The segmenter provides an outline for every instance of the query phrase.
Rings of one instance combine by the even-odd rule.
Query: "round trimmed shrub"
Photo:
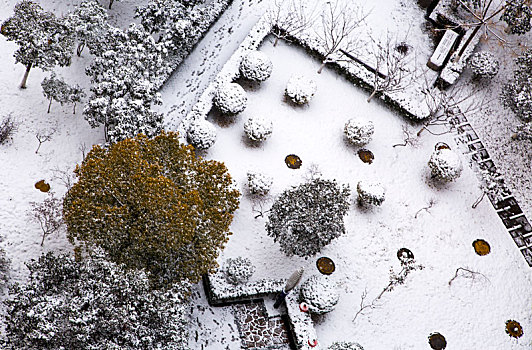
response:
[[[333,310],[337,304],[339,299],[339,293],[332,283],[324,276],[318,276],[314,275],[307,279],[302,285],[300,290],[301,298],[309,307],[309,312],[316,314],[322,314],[327,313]]]
[[[214,104],[218,109],[221,113],[226,114],[232,115],[237,114],[243,111],[247,104],[247,95],[245,91],[239,84],[235,83],[226,83],[228,84],[223,84],[218,87],[214,94],[213,100]]]
[[[447,148],[442,148],[434,151],[428,163],[431,170],[432,177],[436,179],[441,181],[448,182],[453,181],[459,178],[462,172],[463,168],[462,163],[459,157],[456,153],[451,150]]]
[[[249,189],[252,194],[263,195],[267,194],[270,190],[273,183],[273,178],[265,174],[253,171],[248,171],[247,176]]]
[[[228,282],[235,285],[242,284],[246,283],[253,274],[255,270],[255,266],[252,264],[250,259],[241,257],[235,258],[228,258],[225,262],[223,272],[224,270],[225,277]]]
[[[213,124],[203,119],[197,119],[192,122],[189,126],[187,133],[187,138],[190,144],[192,144],[195,148],[200,149],[208,149],[215,143],[216,139],[216,130]]]
[[[308,103],[311,100],[315,93],[317,88],[316,84],[313,80],[298,74],[294,74],[296,75],[292,75],[288,82],[285,90],[285,94],[295,103],[301,105]]]
[[[469,61],[469,65],[472,71],[473,75],[477,78],[492,78],[498,73],[500,64],[498,60],[495,55],[490,52],[484,51],[486,52],[478,52],[472,55]]]
[[[360,344],[353,342],[348,342],[343,341],[339,342],[335,342],[326,349],[331,350],[364,350],[364,349]]]
[[[357,146],[361,146],[370,142],[372,138],[374,131],[374,124],[370,121],[366,121],[356,118],[350,118],[346,123],[344,127],[344,134],[347,140],[352,144]]]
[[[357,185],[358,200],[361,205],[368,206],[374,205],[379,206],[384,202],[385,198],[385,189],[380,183],[376,182],[364,181],[360,181]]]
[[[264,141],[269,138],[272,133],[273,129],[273,125],[272,121],[266,118],[259,116],[253,116],[246,121],[244,125],[244,130],[249,139],[253,141]]]
[[[267,55],[259,51],[252,51],[245,55],[241,60],[239,68],[241,76],[249,80],[259,82],[264,81],[270,77],[272,72],[273,66],[271,61]]]

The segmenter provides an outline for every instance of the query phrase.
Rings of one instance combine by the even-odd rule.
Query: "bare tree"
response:
[[[389,93],[403,90],[411,84],[416,77],[415,72],[416,72],[415,55],[408,55],[408,46],[405,44],[408,33],[403,40],[398,40],[394,38],[388,33],[383,41],[377,41],[372,39],[373,43],[373,49],[369,56],[373,64],[373,76],[372,83],[373,89],[367,100],[368,104],[376,94],[381,94],[385,92]]]
[[[274,45],[275,47],[280,39],[288,40],[291,37],[297,36],[306,30],[310,28],[317,18],[317,5],[309,6],[308,1],[302,0],[274,0],[266,14],[268,22],[272,28],[272,33],[275,37]]]
[[[49,192],[47,197],[42,203],[30,202],[32,208],[29,212],[32,218],[39,223],[43,234],[41,244],[42,247],[45,237],[57,231],[63,223],[62,210],[62,200],[56,198],[52,192]]]
[[[455,274],[452,279],[448,282],[449,286],[451,286],[453,281],[459,277],[469,278],[470,279],[474,280],[477,278],[475,277],[480,277],[484,280],[489,282],[489,279],[483,274],[479,272],[474,271],[467,268],[460,267],[456,270]]]
[[[335,2],[327,1],[321,14],[321,24],[315,31],[318,43],[323,51],[323,61],[317,73],[321,73],[325,65],[329,63],[350,60],[345,58],[341,50],[345,52],[351,53],[356,49],[358,42],[353,33],[364,21],[368,14],[360,6],[336,0]]]
[[[53,135],[56,131],[55,127],[54,129],[47,130],[43,130],[36,133],[36,137],[39,143],[38,147],[35,152],[37,154],[40,148],[43,143],[51,140]]]
[[[0,121],[0,144],[4,144],[6,142],[10,139],[17,128],[17,124],[11,114],[9,114]]]

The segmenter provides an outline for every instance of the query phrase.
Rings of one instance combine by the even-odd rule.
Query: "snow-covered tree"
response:
[[[213,124],[202,118],[198,118],[192,122],[189,126],[187,133],[187,139],[195,148],[203,150],[211,147],[215,143],[217,134],[216,135],[216,130]]]
[[[518,126],[516,131],[515,138],[519,139],[528,140],[532,141],[532,122],[528,122],[522,124]]]
[[[524,34],[530,31],[532,27],[531,25],[532,13],[529,0],[506,0],[503,13],[501,19],[508,24],[507,32],[520,35]]]
[[[204,273],[212,272],[217,267],[216,258],[228,239],[230,223],[239,203],[239,193],[223,163],[197,157],[192,146],[185,146],[180,143],[177,133],[164,133],[151,139],[142,135],[113,144],[107,149],[96,146],[87,154],[81,166],[75,170],[78,180],[65,196],[63,212],[68,231],[67,237],[74,244],[91,249],[93,245],[101,247],[115,263],[123,263],[132,268],[143,268],[150,272],[156,284],[167,285],[177,280],[187,279],[196,283]]]
[[[328,350],[364,350],[364,349],[360,344],[353,342],[349,342],[342,341],[338,342],[335,342],[330,345],[327,349]]]
[[[271,120],[261,116],[250,116],[244,124],[244,131],[250,140],[255,141],[264,141],[270,137],[272,133],[273,129],[273,124]]]
[[[241,257],[235,258],[228,258],[225,262],[223,268],[226,280],[230,283],[235,285],[242,284],[246,283],[253,274],[255,270],[255,267],[252,263],[250,259]]]
[[[327,313],[333,310],[339,301],[339,294],[337,288],[331,283],[327,277],[313,275],[306,280],[301,286],[300,293],[301,300],[308,305],[309,312],[316,314],[322,314]]]
[[[66,17],[66,21],[73,31],[78,43],[76,51],[79,57],[86,45],[92,54],[98,55],[102,52],[105,45],[105,41],[108,35],[109,28],[107,11],[99,5],[98,1],[92,0],[83,0],[75,9],[75,10]]]
[[[308,182],[284,191],[276,200],[270,210],[266,227],[268,235],[280,244],[282,251],[289,256],[296,255],[305,257],[315,255],[325,246],[345,232],[345,228],[343,219],[349,208],[348,200],[350,193],[349,186],[340,186],[334,181],[316,178]]]
[[[218,108],[221,113],[231,115],[237,114],[243,111],[247,104],[247,95],[245,91],[239,84],[235,83],[226,83],[218,86],[215,92],[213,97],[213,101],[214,105]]]
[[[269,78],[272,72],[273,66],[271,61],[267,55],[259,51],[254,50],[246,54],[242,59],[239,66],[239,70],[242,77],[249,80],[259,82],[264,81]]]
[[[385,190],[383,186],[378,182],[364,181],[359,181],[357,185],[358,201],[361,205],[366,206],[372,206],[370,205],[378,206],[382,205],[385,199]]]
[[[259,195],[263,195],[267,194],[270,190],[273,183],[273,179],[271,176],[255,171],[248,171],[247,174],[248,185],[249,191],[253,194]]]
[[[28,0],[23,0],[14,7],[14,15],[1,24],[1,34],[5,36],[8,41],[13,41],[20,47],[14,52],[15,61],[24,65],[26,69],[20,88],[26,88],[26,84],[29,73],[32,67],[40,68],[45,71],[49,70],[56,66],[70,66],[73,47],[73,34],[71,28],[65,24],[64,20],[56,17],[53,13],[44,11],[38,4]]]
[[[75,110],[76,103],[80,102],[85,95],[82,89],[79,85],[71,86],[65,82],[62,78],[56,76],[56,75],[53,71],[50,76],[45,78],[41,83],[43,94],[49,101],[48,109],[48,113],[50,112],[50,108],[53,100],[60,103],[62,105],[65,103],[74,103],[74,114]]]
[[[357,118],[350,118],[346,123],[344,127],[344,134],[347,140],[352,144],[358,146],[364,145],[370,142],[372,138],[374,131],[374,126],[372,121],[367,121]]]
[[[285,90],[285,94],[295,103],[299,105],[302,105],[307,103],[311,100],[315,93],[317,88],[316,83],[311,79],[299,74],[295,74],[290,77],[287,83]]]
[[[499,62],[495,55],[490,52],[484,51],[473,54],[469,60],[469,65],[475,78],[485,78],[490,79],[494,77],[498,73],[499,69]]]
[[[188,322],[189,306],[187,301],[190,285],[180,281],[166,290],[151,290],[148,277],[143,271],[128,270],[105,259],[100,252],[79,262],[67,255],[56,255],[49,253],[28,264],[30,272],[29,282],[25,285],[15,285],[10,291],[10,298],[6,301],[7,307],[5,337],[0,346],[6,350],[44,350],[75,349],[79,350],[108,349],[134,350],[141,349],[166,349],[183,350],[188,349]]]
[[[162,103],[157,87],[154,82],[164,71],[163,56],[161,46],[155,42],[153,37],[139,26],[133,24],[125,31],[114,28],[110,31],[109,40],[113,43],[101,56],[97,56],[85,72],[91,77],[92,84],[91,89],[92,95],[84,110],[84,116],[93,128],[103,124],[107,141],[114,142],[142,133],[150,137],[160,133],[163,116],[152,109],[152,105]]]
[[[185,17],[185,9],[181,1],[177,0],[151,0],[146,5],[137,7],[135,11],[135,17],[140,19],[140,21],[145,30],[151,33],[158,32],[166,28],[168,24]]]
[[[448,148],[441,148],[434,151],[428,163],[431,170],[432,177],[438,180],[448,182],[453,181],[459,178],[463,170],[463,166],[459,156],[455,152]]]
[[[517,67],[514,73],[513,79],[503,87],[501,94],[503,105],[511,110],[521,119],[526,122],[532,121],[532,49],[528,49],[520,56],[516,60]]]

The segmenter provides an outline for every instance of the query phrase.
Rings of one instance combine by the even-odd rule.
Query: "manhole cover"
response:
[[[35,188],[40,190],[42,192],[48,192],[50,189],[50,185],[45,182],[44,180],[41,180],[36,183],[35,184]]]
[[[444,336],[439,333],[435,332],[437,333],[432,333],[429,337],[429,344],[433,350],[441,350],[445,349],[447,344]]]
[[[296,155],[292,154],[287,156],[286,155],[285,161],[286,165],[290,168],[293,169],[297,169],[301,167],[302,163],[301,159]]]
[[[478,255],[482,256],[486,255],[490,253],[490,247],[489,243],[482,239],[477,239],[479,240],[475,240],[472,245],[473,245],[475,251]]]
[[[510,337],[518,338],[522,336],[523,334],[523,330],[519,322],[518,322],[514,320],[510,320],[506,321],[506,333],[510,335]]]
[[[400,261],[402,261],[414,259],[414,255],[411,250],[410,250],[407,248],[402,248],[397,251],[397,256]]]
[[[364,149],[360,149],[358,152],[358,154],[361,160],[365,163],[370,164],[372,163],[374,159],[374,155],[373,154],[370,150]]]
[[[316,265],[319,271],[323,274],[328,275],[332,274],[335,270],[335,265],[331,258],[325,257],[321,257],[316,261]]]

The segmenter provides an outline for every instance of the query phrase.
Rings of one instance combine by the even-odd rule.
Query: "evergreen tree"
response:
[[[101,253],[78,262],[66,255],[55,255],[49,253],[28,265],[30,272],[30,279],[28,285],[16,285],[11,289],[7,307],[5,338],[0,344],[3,350],[51,350],[70,349],[83,350],[108,349],[135,350],[139,349],[152,350],[162,349],[183,350],[187,349],[188,331],[188,305],[186,301],[190,286],[186,283],[177,283],[167,290],[163,291],[151,290],[147,275],[141,271],[127,271],[123,267],[107,261]]]
[[[528,49],[520,56],[516,60],[517,69],[514,72],[514,78],[503,87],[501,95],[503,105],[511,110],[520,118],[525,122],[532,121],[532,49]]]
[[[345,186],[340,187],[333,181],[317,178],[308,182],[284,191],[275,201],[270,211],[266,228],[269,236],[273,237],[275,241],[279,243],[283,252],[289,256],[296,255],[306,257],[315,255],[325,246],[345,232],[343,218],[349,208],[348,200],[350,193],[349,188]]]
[[[72,29],[78,42],[76,53],[80,56],[85,46],[87,46],[90,52],[95,55],[100,55],[106,43],[104,43],[109,31],[108,16],[106,11],[94,0],[84,0],[78,5],[74,11],[67,16],[66,20],[68,24]]]
[[[62,78],[58,78],[53,71],[52,74],[41,82],[41,85],[43,90],[43,94],[49,101],[48,109],[48,113],[50,112],[50,108],[53,100],[60,103],[62,105],[65,103],[74,103],[74,114],[75,110],[76,103],[81,102],[81,100],[85,95],[83,91],[79,85],[71,86],[65,82]]]
[[[107,49],[94,59],[93,63],[87,68],[86,72],[91,78],[92,84],[91,89],[92,95],[84,110],[85,117],[92,127],[96,127],[103,123],[107,142],[116,142],[141,133],[151,137],[159,133],[161,129],[162,115],[152,110],[151,105],[161,103],[160,95],[154,83],[163,72],[160,70],[167,69],[163,62],[164,55],[160,45],[155,42],[152,36],[140,27],[133,24],[125,31],[113,27],[109,33]]]
[[[29,73],[32,67],[37,67],[43,70],[51,70],[55,65],[64,66],[68,66],[71,62],[73,43],[73,38],[71,30],[66,24],[64,20],[56,17],[55,15],[49,12],[45,12],[39,5],[31,1],[23,0],[15,6],[14,15],[6,20],[1,27],[1,33],[6,37],[8,41],[14,41],[19,47],[14,54],[16,62],[24,65],[26,69],[20,88],[26,88],[26,84]]]
[[[508,27],[508,32],[515,34],[521,35],[527,33],[532,28],[531,25],[532,12],[530,8],[529,0],[507,0],[504,7],[504,11],[500,19],[507,23]]]
[[[214,161],[207,161],[196,157],[193,147],[180,144],[176,133],[164,133],[152,139],[142,135],[113,144],[106,150],[96,145],[76,171],[79,180],[67,193],[64,203],[64,215],[70,242],[89,247],[93,244],[104,249],[113,261],[135,268],[144,268],[151,272],[156,284],[161,285],[186,278],[196,283],[202,275],[216,268],[216,259],[220,250],[228,240],[229,226],[239,202],[239,193],[233,186],[231,178],[224,164]]]

